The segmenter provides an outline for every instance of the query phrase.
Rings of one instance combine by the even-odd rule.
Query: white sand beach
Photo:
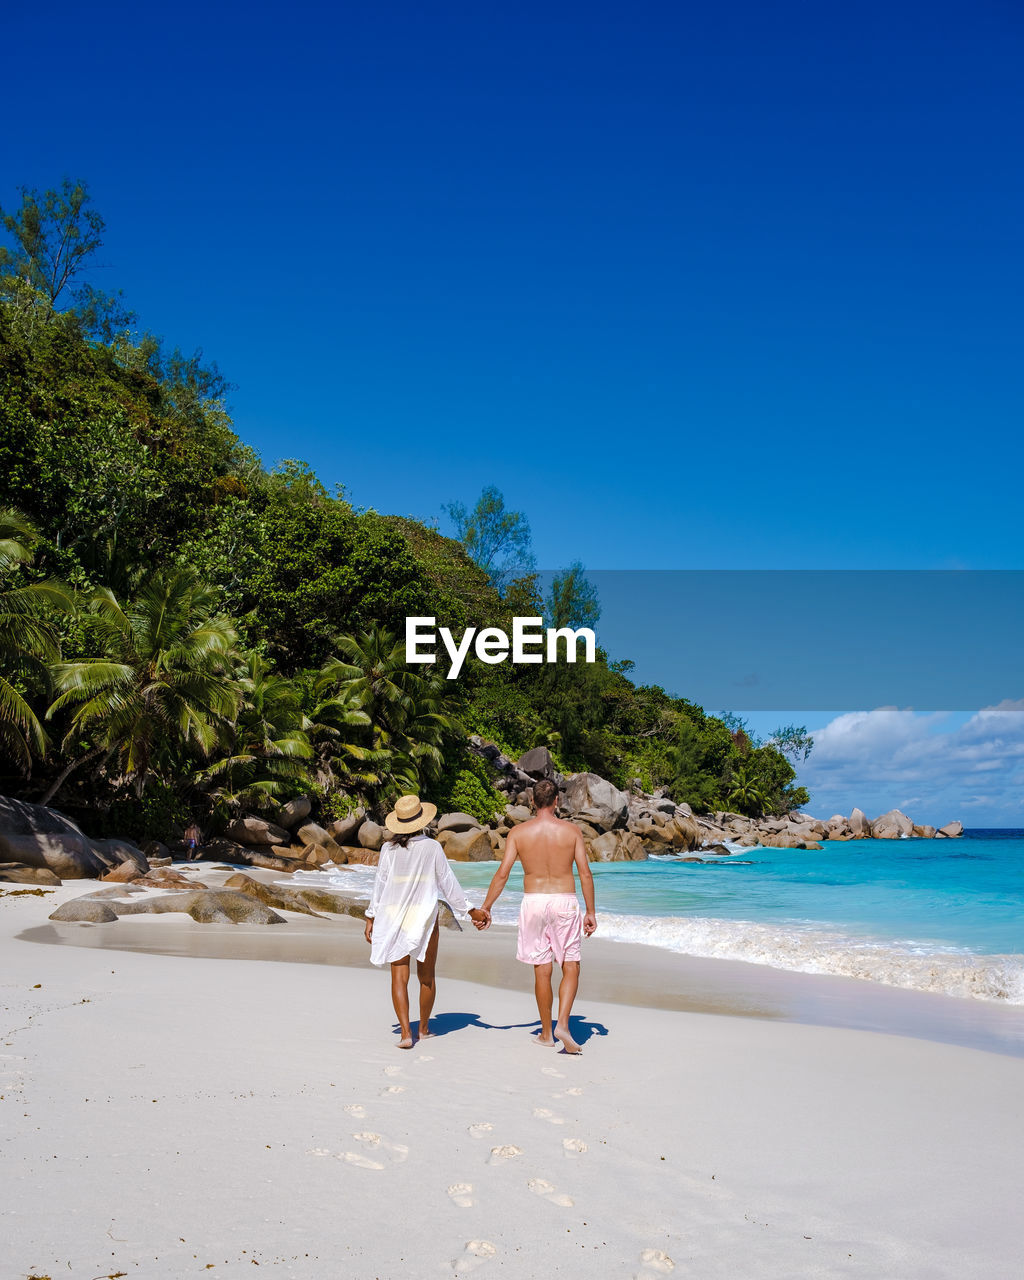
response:
[[[387,975],[367,967],[358,921],[289,918],[286,926],[200,925],[183,916],[147,916],[104,925],[49,924],[46,917],[62,901],[97,888],[81,880],[42,896],[7,890],[0,899],[4,1033],[0,1049],[5,1185],[0,1272],[5,1277],[342,1276],[346,1277],[543,1276],[661,1277],[1008,1277],[1019,1273],[1018,1183],[1024,1136],[1024,1058],[932,1040],[767,1017],[764,990],[734,1016],[636,1004],[670,956],[612,943],[585,956],[578,1013],[585,1053],[577,1059],[530,1043],[535,1011],[507,932],[442,934],[436,1037],[405,1053],[394,1048]],[[340,964],[262,958],[315,929],[339,952]],[[167,950],[223,949],[219,955],[152,954],[130,949],[141,938]],[[709,978],[698,1001],[730,1008]],[[616,996],[596,999],[587,980]]]

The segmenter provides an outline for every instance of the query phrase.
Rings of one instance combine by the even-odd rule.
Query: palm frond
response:
[[[135,682],[135,673],[132,667],[125,663],[97,659],[55,664],[51,669],[54,685],[61,693],[46,713],[49,719],[55,712],[88,698],[94,698],[105,690],[113,692],[128,690]]]
[[[0,723],[6,724],[16,729],[15,738],[41,756],[45,753],[48,741],[44,728],[32,708],[24,697],[4,676],[0,674]]]

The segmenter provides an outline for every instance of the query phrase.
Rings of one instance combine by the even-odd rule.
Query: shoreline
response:
[[[585,941],[581,997],[630,1007],[876,1032],[1024,1058],[1024,1007],[902,988],[851,977],[805,973],[737,960],[695,957],[640,944],[596,938]],[[345,915],[317,918],[281,910],[286,925],[200,924],[180,914],[121,917],[116,923],[95,925],[52,922],[44,918],[61,902],[78,895],[70,882],[40,902],[51,902],[41,920],[17,935],[17,940],[53,946],[166,955],[218,961],[240,960],[379,971],[370,966],[360,920]],[[532,991],[532,971],[515,960],[515,930],[497,923],[481,935],[466,924],[462,933],[442,929],[438,963],[438,977],[516,991],[526,999]],[[231,873],[204,871],[203,879],[213,886]],[[253,877],[274,883],[277,873],[264,872]]]

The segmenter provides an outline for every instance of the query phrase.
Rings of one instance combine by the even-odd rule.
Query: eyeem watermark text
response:
[[[432,617],[407,617],[405,635],[407,663],[433,664],[437,661],[436,647],[439,638],[451,661],[447,679],[457,678],[472,647],[480,661],[494,665],[510,659],[514,664],[527,663],[558,662],[561,641],[566,663],[576,663],[577,647],[582,641],[585,662],[594,663],[596,656],[596,636],[591,628],[544,628],[542,617],[516,617],[512,619],[512,635],[497,627],[467,628],[457,643],[449,627],[435,629],[436,619]]]

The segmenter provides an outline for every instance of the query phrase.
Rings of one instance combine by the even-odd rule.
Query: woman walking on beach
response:
[[[414,1044],[410,1022],[409,987],[411,959],[416,958],[419,987],[419,1039],[430,1037],[429,1022],[436,994],[435,970],[439,933],[438,919],[439,901],[444,899],[454,912],[469,916],[478,927],[485,924],[489,917],[478,909],[471,909],[439,843],[421,833],[438,812],[435,805],[422,802],[415,794],[400,797],[384,822],[392,836],[381,848],[370,904],[366,911],[365,938],[371,946],[371,963],[380,966],[390,964],[392,999],[400,1027],[399,1049],[411,1049]]]

